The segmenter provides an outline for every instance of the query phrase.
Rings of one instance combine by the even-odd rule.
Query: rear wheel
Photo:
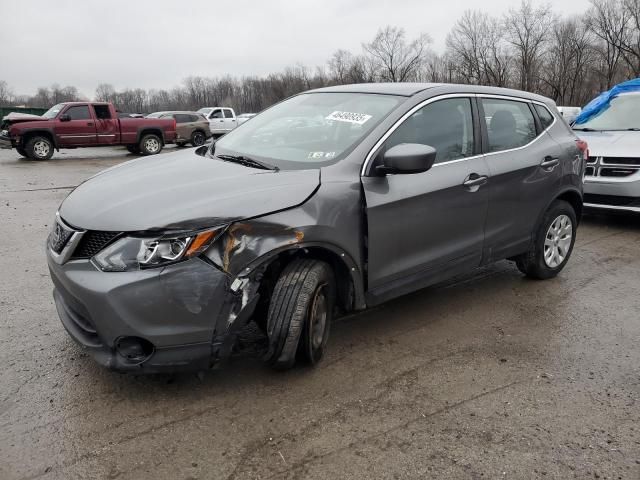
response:
[[[27,141],[24,150],[28,158],[35,160],[48,160],[53,156],[54,146],[52,142],[49,138],[42,136],[34,136]]]
[[[541,223],[535,235],[533,243],[529,251],[516,258],[516,264],[519,270],[529,277],[537,279],[546,279],[554,277],[562,270],[568,261],[572,252],[575,241],[575,234],[577,226],[577,218],[573,207],[567,201],[557,200],[550,207],[545,214]]]
[[[204,144],[206,140],[205,134],[201,131],[194,131],[191,136],[191,144],[196,147],[198,147]]]
[[[267,333],[270,345],[265,359],[274,369],[283,370],[293,367],[298,357],[315,366],[321,359],[328,339],[334,300],[334,282],[331,268],[324,262],[311,259],[298,259],[290,263],[282,272],[275,286],[270,302],[267,323]]]
[[[139,148],[140,152],[144,155],[153,155],[159,153],[162,149],[162,141],[157,135],[153,134],[145,134],[142,138],[139,144]]]

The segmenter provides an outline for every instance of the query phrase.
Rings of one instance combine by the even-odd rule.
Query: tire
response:
[[[269,341],[269,348],[265,358],[266,362],[278,371],[293,368],[297,356],[315,366],[323,356],[329,333],[334,301],[334,282],[331,268],[324,262],[311,259],[296,259],[284,268],[276,284],[272,295],[267,318],[267,334]],[[310,314],[324,312],[324,319],[314,318]]]
[[[16,147],[16,152],[23,157],[29,158],[24,148],[20,147]]]
[[[552,204],[544,215],[536,233],[529,251],[517,257],[516,262],[517,268],[528,277],[541,280],[555,277],[564,268],[570,257],[575,243],[577,224],[576,214],[570,203],[558,199]]]
[[[126,145],[126,149],[131,153],[135,154],[139,154],[140,152],[139,147],[136,145]]]
[[[153,134],[145,134],[141,139],[138,146],[141,154],[144,155],[152,155],[160,153],[163,147],[162,141],[157,135]]]
[[[43,161],[48,160],[52,157],[54,150],[54,146],[52,142],[49,138],[42,136],[34,136],[27,141],[24,151],[25,151],[27,157],[33,160]]]
[[[192,133],[190,142],[194,147],[198,147],[203,145],[206,141],[206,136],[202,131],[198,130]]]
[[[185,147],[186,143],[182,142],[176,142],[176,146],[179,148]]]

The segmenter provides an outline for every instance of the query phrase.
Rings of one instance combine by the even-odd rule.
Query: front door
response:
[[[461,96],[432,101],[407,118],[389,137],[376,155],[376,163],[388,148],[401,143],[418,143],[433,146],[437,152],[435,164],[430,170],[422,173],[363,177],[362,182],[365,196],[368,231],[368,277],[369,303],[373,304],[422,287],[451,276],[477,267],[481,261],[488,201],[489,173],[484,159],[480,154],[479,132],[473,126],[478,124],[475,104],[471,98]]]
[[[71,105],[59,114],[56,120],[54,129],[58,146],[83,146],[96,144],[96,131],[95,122],[90,112],[88,105]]]

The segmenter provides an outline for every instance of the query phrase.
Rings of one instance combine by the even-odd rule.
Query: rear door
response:
[[[56,118],[54,130],[56,137],[59,146],[84,146],[97,144],[96,130],[95,121],[89,108],[89,105],[69,105]],[[69,118],[64,121],[60,118]]]
[[[433,100],[419,108],[391,133],[375,155],[374,166],[387,148],[403,143],[418,143],[433,146],[437,152],[436,162],[430,170],[424,173],[380,176],[362,176],[362,182],[365,196],[368,231],[368,287],[371,297],[368,301],[375,303],[419,288],[478,266],[481,260],[488,200],[488,170],[480,151],[480,134],[478,114],[473,97],[457,96]]]
[[[118,144],[120,141],[120,136],[118,119],[112,117],[112,110],[108,104],[93,104],[92,107],[95,119],[97,142],[100,145],[105,145]]]
[[[176,122],[177,141],[181,142],[185,142],[189,141],[193,127],[192,128],[191,116],[186,114],[181,114],[178,113],[174,114],[165,116],[161,118],[174,118]]]
[[[234,113],[232,109],[226,108],[223,111],[225,119],[225,129],[226,131],[230,131],[234,129],[237,125],[237,120]]]
[[[561,185],[563,175],[560,160],[563,153],[559,144],[546,132],[534,114],[532,103],[525,99],[481,95],[478,100],[481,107],[486,157],[491,177],[485,246],[488,259],[495,260],[506,258],[526,250],[540,215]]]

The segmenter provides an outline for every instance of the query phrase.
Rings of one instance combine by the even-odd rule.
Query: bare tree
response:
[[[383,81],[400,82],[412,80],[416,76],[422,65],[431,39],[427,34],[423,34],[409,43],[405,42],[405,29],[388,26],[383,29],[380,29],[372,42],[363,45],[363,49],[377,64],[380,77]]]
[[[103,83],[97,86],[94,97],[96,101],[100,101],[113,102],[116,100],[116,92],[114,88],[111,84]]]
[[[592,6],[587,15],[589,29],[600,39],[597,50],[599,54],[602,67],[597,69],[604,82],[601,89],[610,89],[616,82],[620,72],[620,61],[622,57],[620,45],[627,42],[629,34],[629,21],[628,14],[620,0],[591,0]]]
[[[512,45],[516,60],[519,79],[519,88],[528,91],[537,91],[540,83],[540,67],[543,61],[544,50],[553,21],[553,15],[549,5],[534,8],[530,0],[523,0],[517,9],[510,9],[504,19],[504,23],[507,34],[507,39]]]
[[[13,92],[6,81],[0,79],[0,106],[10,104],[14,100],[15,96]]]
[[[448,51],[455,63],[455,67],[465,83],[480,84],[487,84],[497,86],[507,86],[511,59],[506,47],[503,35],[503,29],[499,21],[483,12],[467,10],[456,23],[447,37],[446,43]]]

